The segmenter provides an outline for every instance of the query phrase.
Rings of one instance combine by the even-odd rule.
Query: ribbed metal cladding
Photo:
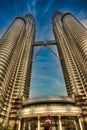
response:
[[[72,36],[75,41],[75,45],[78,47],[79,51],[81,54],[83,59],[86,64],[86,68],[87,66],[87,37],[86,39],[87,35],[87,29],[75,18],[72,14],[68,13],[64,15],[62,19],[63,24],[66,29],[66,32],[68,28],[68,31]]]
[[[62,18],[63,30],[65,30],[66,33],[68,38],[71,42],[72,45],[73,43],[72,49],[73,47],[73,54],[74,58],[76,54],[76,56],[75,61],[77,65],[79,72],[80,76],[81,74],[82,81],[84,85],[84,90],[86,94],[87,97],[87,37],[86,39],[87,35],[87,29],[75,18],[72,14],[68,13],[67,13],[65,14],[64,14]]]
[[[31,71],[31,66],[32,48],[32,43],[35,39],[35,23],[34,18],[30,13],[22,18],[20,17],[16,18],[15,20],[8,29],[0,41],[0,96],[0,114],[3,119],[5,124],[9,122],[7,121],[11,119],[14,120],[15,120],[17,116],[17,111],[21,106],[21,101],[22,97],[27,98],[28,98],[29,94]]]
[[[73,15],[69,13],[63,14],[59,12],[56,12],[53,16],[52,22],[53,26],[53,30],[54,34],[57,44],[59,54],[62,68],[63,69],[64,77],[66,85],[68,95],[71,96],[74,94],[75,94],[77,98],[78,96],[78,100],[77,104],[81,104],[80,105],[83,111],[83,113],[85,116],[87,112],[86,109],[87,105],[86,101],[87,97],[87,62],[87,31],[83,26]]]
[[[11,64],[14,53],[14,50],[18,42],[20,35],[24,35],[23,34],[25,28],[25,24],[24,20],[20,19],[22,18],[17,18],[11,25],[3,36],[0,40],[0,102],[1,100],[0,106],[0,110],[2,114],[4,114],[2,109],[3,109],[5,105],[4,103],[8,89],[8,84],[10,79],[12,75],[11,76],[11,71],[14,65],[15,64],[11,65],[9,64]]]
[[[18,18],[18,19],[15,20],[8,30],[0,40],[0,75],[1,73],[0,78],[2,81],[1,83],[0,81],[0,88],[3,89],[4,89],[2,84],[3,84],[7,70],[13,54],[13,51],[18,41],[19,37],[21,33],[21,30],[23,33],[24,29],[24,26],[25,24],[23,20]]]

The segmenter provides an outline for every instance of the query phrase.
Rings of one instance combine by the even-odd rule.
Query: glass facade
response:
[[[18,112],[19,121],[20,126],[18,130],[44,130],[44,123],[47,118],[48,115],[50,115],[51,123],[51,130],[84,130],[83,128],[83,124],[81,118],[81,116],[82,112],[80,108],[75,105],[75,100],[73,98],[61,96],[62,97],[56,97],[54,98],[50,97],[47,99],[44,98],[40,99],[31,99],[30,101],[24,102],[23,106],[22,107]]]
[[[78,117],[72,116],[68,116],[70,117],[66,116],[62,116],[60,121],[59,117],[57,116],[51,116],[51,130],[76,130],[81,130],[81,127],[80,126]],[[38,118],[36,117],[32,117],[30,118],[26,118],[21,120],[21,130],[38,130]],[[42,116],[44,117],[40,117],[40,123],[39,121],[40,125],[40,130],[44,130],[44,123],[46,119],[46,117]],[[60,122],[61,120],[61,129],[60,128]]]

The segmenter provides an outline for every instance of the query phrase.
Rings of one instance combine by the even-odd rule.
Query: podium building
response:
[[[87,30],[72,14],[68,13],[55,12],[52,18],[52,24],[55,41],[41,42],[35,42],[35,36],[36,28],[35,21],[34,17],[30,14],[26,15],[23,17],[17,17],[10,26],[0,40],[0,120],[4,125],[8,124],[12,126],[13,130],[26,130],[36,129],[38,130],[43,129],[43,125],[47,115],[51,115],[51,126],[52,130],[56,129],[61,130],[71,129],[72,130],[86,130],[87,124],[87,37]],[[59,57],[62,69],[67,91],[67,96],[58,96],[34,98],[30,99],[29,97],[30,87],[31,76],[32,64],[33,51],[35,46],[48,46],[50,45],[56,45],[57,49],[58,49]]]

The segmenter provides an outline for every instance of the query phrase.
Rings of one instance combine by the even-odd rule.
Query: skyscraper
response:
[[[87,122],[87,39],[86,41],[87,30],[81,24],[72,14],[68,13],[64,14],[60,12],[56,12],[54,15],[52,20],[54,36],[55,36],[55,41],[41,42],[35,42],[35,22],[34,17],[30,14],[23,16],[25,17],[20,17],[16,18],[8,29],[0,40],[0,122],[3,122],[3,124],[10,124],[14,130],[37,129],[43,129],[43,124],[47,115],[50,114],[52,123],[52,129],[56,129],[63,130],[61,129],[83,130],[83,125],[82,120]],[[43,46],[45,47],[49,45],[57,45],[60,60],[62,68],[66,86],[68,96],[44,97],[30,99],[29,96],[30,86],[30,82],[32,66],[33,51],[34,46]]]
[[[66,85],[67,92],[69,96],[74,96],[76,100],[77,105],[81,107],[83,112],[83,116],[86,122],[87,122],[87,30],[74,16],[70,13],[66,13],[64,14],[60,12],[56,12],[53,16],[53,20],[52,22],[53,26],[53,30],[57,45],[60,58],[61,64],[63,71],[65,81]]]
[[[0,40],[0,118],[5,124],[7,124],[9,120],[11,124],[15,122],[13,121],[16,120],[17,116],[17,110],[20,108],[21,104],[21,100],[19,100],[23,97],[24,98],[28,98],[29,94],[29,90],[30,86],[29,82],[30,78],[31,66],[32,45],[32,43],[35,39],[35,22],[33,16],[30,14],[27,15],[23,17],[20,17],[16,18],[8,29]]]

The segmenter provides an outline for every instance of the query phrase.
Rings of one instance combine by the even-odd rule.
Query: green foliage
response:
[[[3,123],[0,123],[0,130],[12,130],[12,128],[8,125],[3,126]]]
[[[0,130],[2,130],[3,125],[2,124],[1,122],[0,124]]]

